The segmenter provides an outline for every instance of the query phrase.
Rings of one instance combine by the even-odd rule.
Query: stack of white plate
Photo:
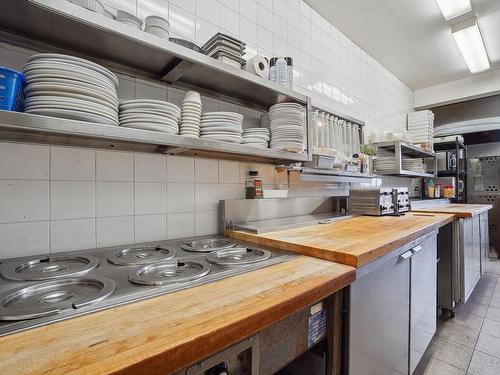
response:
[[[293,152],[303,152],[304,148],[305,109],[302,105],[295,103],[279,103],[271,107],[269,112],[271,135],[271,139],[270,148],[277,149]]]
[[[242,131],[243,115],[233,112],[207,112],[202,115],[200,124],[201,136],[203,138],[234,143],[243,143]]]
[[[134,15],[127,12],[119,9],[116,13],[116,20],[119,22],[140,30],[142,29],[142,26],[143,22],[139,18]]]
[[[384,172],[395,171],[398,167],[396,163],[396,157],[377,157],[374,161],[374,169],[377,171]],[[402,159],[402,169],[415,172],[424,173],[425,171],[425,166],[421,157],[416,159]]]
[[[117,93],[118,79],[111,71],[93,62],[76,57],[58,54],[37,54],[30,57],[24,68],[27,84],[25,88],[25,112],[42,115],[92,122],[109,125],[118,125],[118,103]]]
[[[137,99],[133,100],[128,100],[120,103],[120,126],[145,130],[162,132],[170,134],[178,134],[179,130],[178,124],[180,119],[181,112],[179,107],[174,104],[160,100],[144,99]]]
[[[196,137],[196,138],[200,136],[200,122],[202,109],[202,105],[201,98],[199,93],[194,91],[188,91],[185,95],[182,106],[182,111],[180,129],[180,134],[184,136],[191,137]]]
[[[260,128],[250,128],[244,129],[242,135],[243,139],[243,143],[247,145],[262,148],[268,148],[268,143],[270,140],[270,132],[268,128]]]
[[[145,26],[144,31],[151,34],[155,35],[163,39],[169,39],[169,33],[170,25],[168,21],[160,16],[151,15],[145,18]]]

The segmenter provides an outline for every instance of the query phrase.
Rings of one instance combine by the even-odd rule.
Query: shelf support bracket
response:
[[[192,148],[190,147],[170,147],[166,146],[160,148],[160,152],[164,154],[173,155],[183,153],[190,150]]]
[[[161,79],[161,80],[166,82],[170,84],[175,82],[179,79],[190,69],[191,69],[194,64],[195,63],[185,60],[183,60],[180,62],[167,72]]]

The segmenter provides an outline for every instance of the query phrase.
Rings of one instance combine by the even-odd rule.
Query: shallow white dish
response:
[[[100,124],[118,126],[118,123],[99,116],[77,111],[61,109],[50,109],[38,108],[25,111],[28,113],[36,114],[54,117],[71,119],[76,120],[98,123]]]

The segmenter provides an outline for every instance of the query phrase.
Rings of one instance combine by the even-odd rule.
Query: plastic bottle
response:
[[[285,59],[286,58],[281,57],[280,56],[276,62],[276,82],[281,85],[288,87],[288,72],[287,63]]]

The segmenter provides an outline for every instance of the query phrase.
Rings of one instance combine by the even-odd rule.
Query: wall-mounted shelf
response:
[[[372,179],[378,176],[365,174],[357,172],[338,171],[334,170],[324,169],[320,169],[307,167],[303,167],[301,170],[300,179],[303,181],[326,182],[349,183],[370,183]]]
[[[171,154],[192,153],[212,154],[216,157],[223,157],[228,154],[232,158],[271,161],[277,164],[285,162],[300,162],[308,160],[308,155],[270,149],[262,149],[244,145],[211,140],[200,138],[191,138],[157,132],[92,123],[17,112],[0,111],[0,139],[9,140],[99,148],[132,150],[167,153]]]
[[[431,151],[425,150],[415,145],[402,141],[392,141],[388,142],[372,143],[378,150],[378,156],[394,156],[397,167],[393,170],[386,170],[382,171],[374,169],[373,174],[382,175],[406,177],[412,177],[431,178],[436,177],[437,161],[435,153]],[[422,159],[426,167],[428,172],[423,173],[402,169],[402,159],[414,159],[412,158]]]
[[[228,65],[208,56],[115,21],[66,1],[58,0],[3,0],[0,15],[0,40],[46,52],[50,51],[70,53],[95,60],[108,67],[128,70],[183,86],[195,87],[216,97],[265,110],[275,103],[286,101],[292,101],[307,104],[307,97],[243,70]]]

